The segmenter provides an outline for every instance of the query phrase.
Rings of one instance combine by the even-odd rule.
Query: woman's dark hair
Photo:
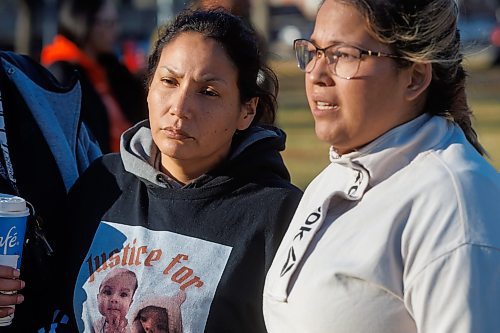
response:
[[[58,21],[58,33],[64,36],[76,44],[77,46],[82,47],[85,43],[89,35],[90,30],[95,21],[96,15],[106,2],[106,0],[64,0],[60,5]]]
[[[391,47],[394,53],[402,57],[403,61],[398,62],[402,66],[407,66],[413,62],[432,63],[432,80],[428,89],[428,93],[424,111],[428,113],[448,118],[458,124],[464,132],[468,140],[480,154],[485,154],[485,150],[481,145],[472,126],[472,112],[468,105],[465,90],[466,73],[462,64],[462,58],[460,36],[457,26],[458,12],[457,0],[334,0],[354,7],[365,17],[367,27],[378,41]]]
[[[264,64],[259,50],[257,37],[254,31],[239,18],[222,9],[212,10],[184,10],[169,24],[159,30],[159,35],[152,53],[149,57],[147,75],[147,84],[149,88],[159,62],[163,48],[175,38],[185,32],[196,32],[208,38],[214,39],[225,51],[238,70],[238,85],[241,103],[245,103],[254,97],[258,97],[259,101],[253,123],[274,124],[277,105],[278,81],[274,72]]]

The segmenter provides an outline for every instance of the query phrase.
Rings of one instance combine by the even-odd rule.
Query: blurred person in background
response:
[[[60,8],[58,26],[58,33],[51,44],[44,47],[41,54],[41,62],[64,84],[69,83],[77,70],[79,74],[83,93],[82,112],[83,119],[99,143],[103,152],[115,152],[119,150],[119,142],[121,134],[133,124],[147,117],[145,98],[145,90],[142,82],[131,73],[119,61],[114,52],[118,36],[118,16],[117,9],[113,0],[63,0]]]
[[[192,9],[200,9],[205,10],[219,8],[223,8],[227,10],[233,14],[240,17],[245,20],[246,24],[250,23],[251,7],[250,0],[193,0],[191,4]]]
[[[330,332],[415,333],[420,332],[488,333],[500,331],[500,176],[483,156],[485,152],[479,143],[471,121],[472,113],[467,104],[465,89],[466,74],[462,65],[460,34],[457,28],[458,6],[456,0],[326,0],[321,4],[310,40],[298,39],[294,44],[298,65],[305,73],[306,96],[313,116],[317,138],[330,143],[330,163],[308,186],[268,273],[264,291],[264,316],[269,333],[317,333]]]
[[[0,332],[4,333],[35,332],[51,315],[55,303],[54,292],[59,287],[56,282],[60,271],[60,263],[56,259],[56,254],[62,251],[61,241],[65,236],[63,225],[72,222],[64,219],[67,192],[79,176],[94,159],[101,155],[97,143],[91,140],[86,128],[80,120],[80,108],[81,96],[80,85],[75,81],[63,88],[49,71],[31,58],[11,52],[0,51],[0,144],[0,192],[23,197],[35,208],[28,222],[20,272],[10,267],[0,266],[0,291],[17,291],[17,294],[0,294],[0,317],[6,317],[13,309],[7,305],[16,304],[13,322],[10,326],[0,327]]]

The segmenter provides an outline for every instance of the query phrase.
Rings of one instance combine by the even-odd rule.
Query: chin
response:
[[[186,147],[182,147],[173,143],[164,143],[157,146],[161,154],[172,158],[178,158],[185,154],[186,154]]]
[[[331,125],[325,124],[319,125],[321,124],[316,123],[315,128],[315,132],[318,139],[322,141],[327,143],[332,144],[332,142],[336,141],[335,139],[337,136]]]

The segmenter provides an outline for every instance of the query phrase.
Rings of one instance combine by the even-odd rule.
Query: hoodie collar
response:
[[[331,162],[346,166],[357,165],[366,169],[370,177],[369,186],[372,187],[386,179],[410,163],[417,155],[422,154],[444,141],[452,132],[450,129],[454,126],[452,122],[440,116],[435,116],[425,113],[418,117],[391,130],[367,145],[356,151],[343,155],[337,154],[334,149],[330,147],[329,157]]]

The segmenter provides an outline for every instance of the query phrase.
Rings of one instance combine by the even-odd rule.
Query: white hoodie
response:
[[[446,119],[425,114],[392,130],[358,151],[340,157],[331,151],[331,163],[308,187],[269,270],[264,291],[264,316],[269,333],[359,333],[465,332],[482,333],[500,332],[500,176],[470,145],[459,127]]]

